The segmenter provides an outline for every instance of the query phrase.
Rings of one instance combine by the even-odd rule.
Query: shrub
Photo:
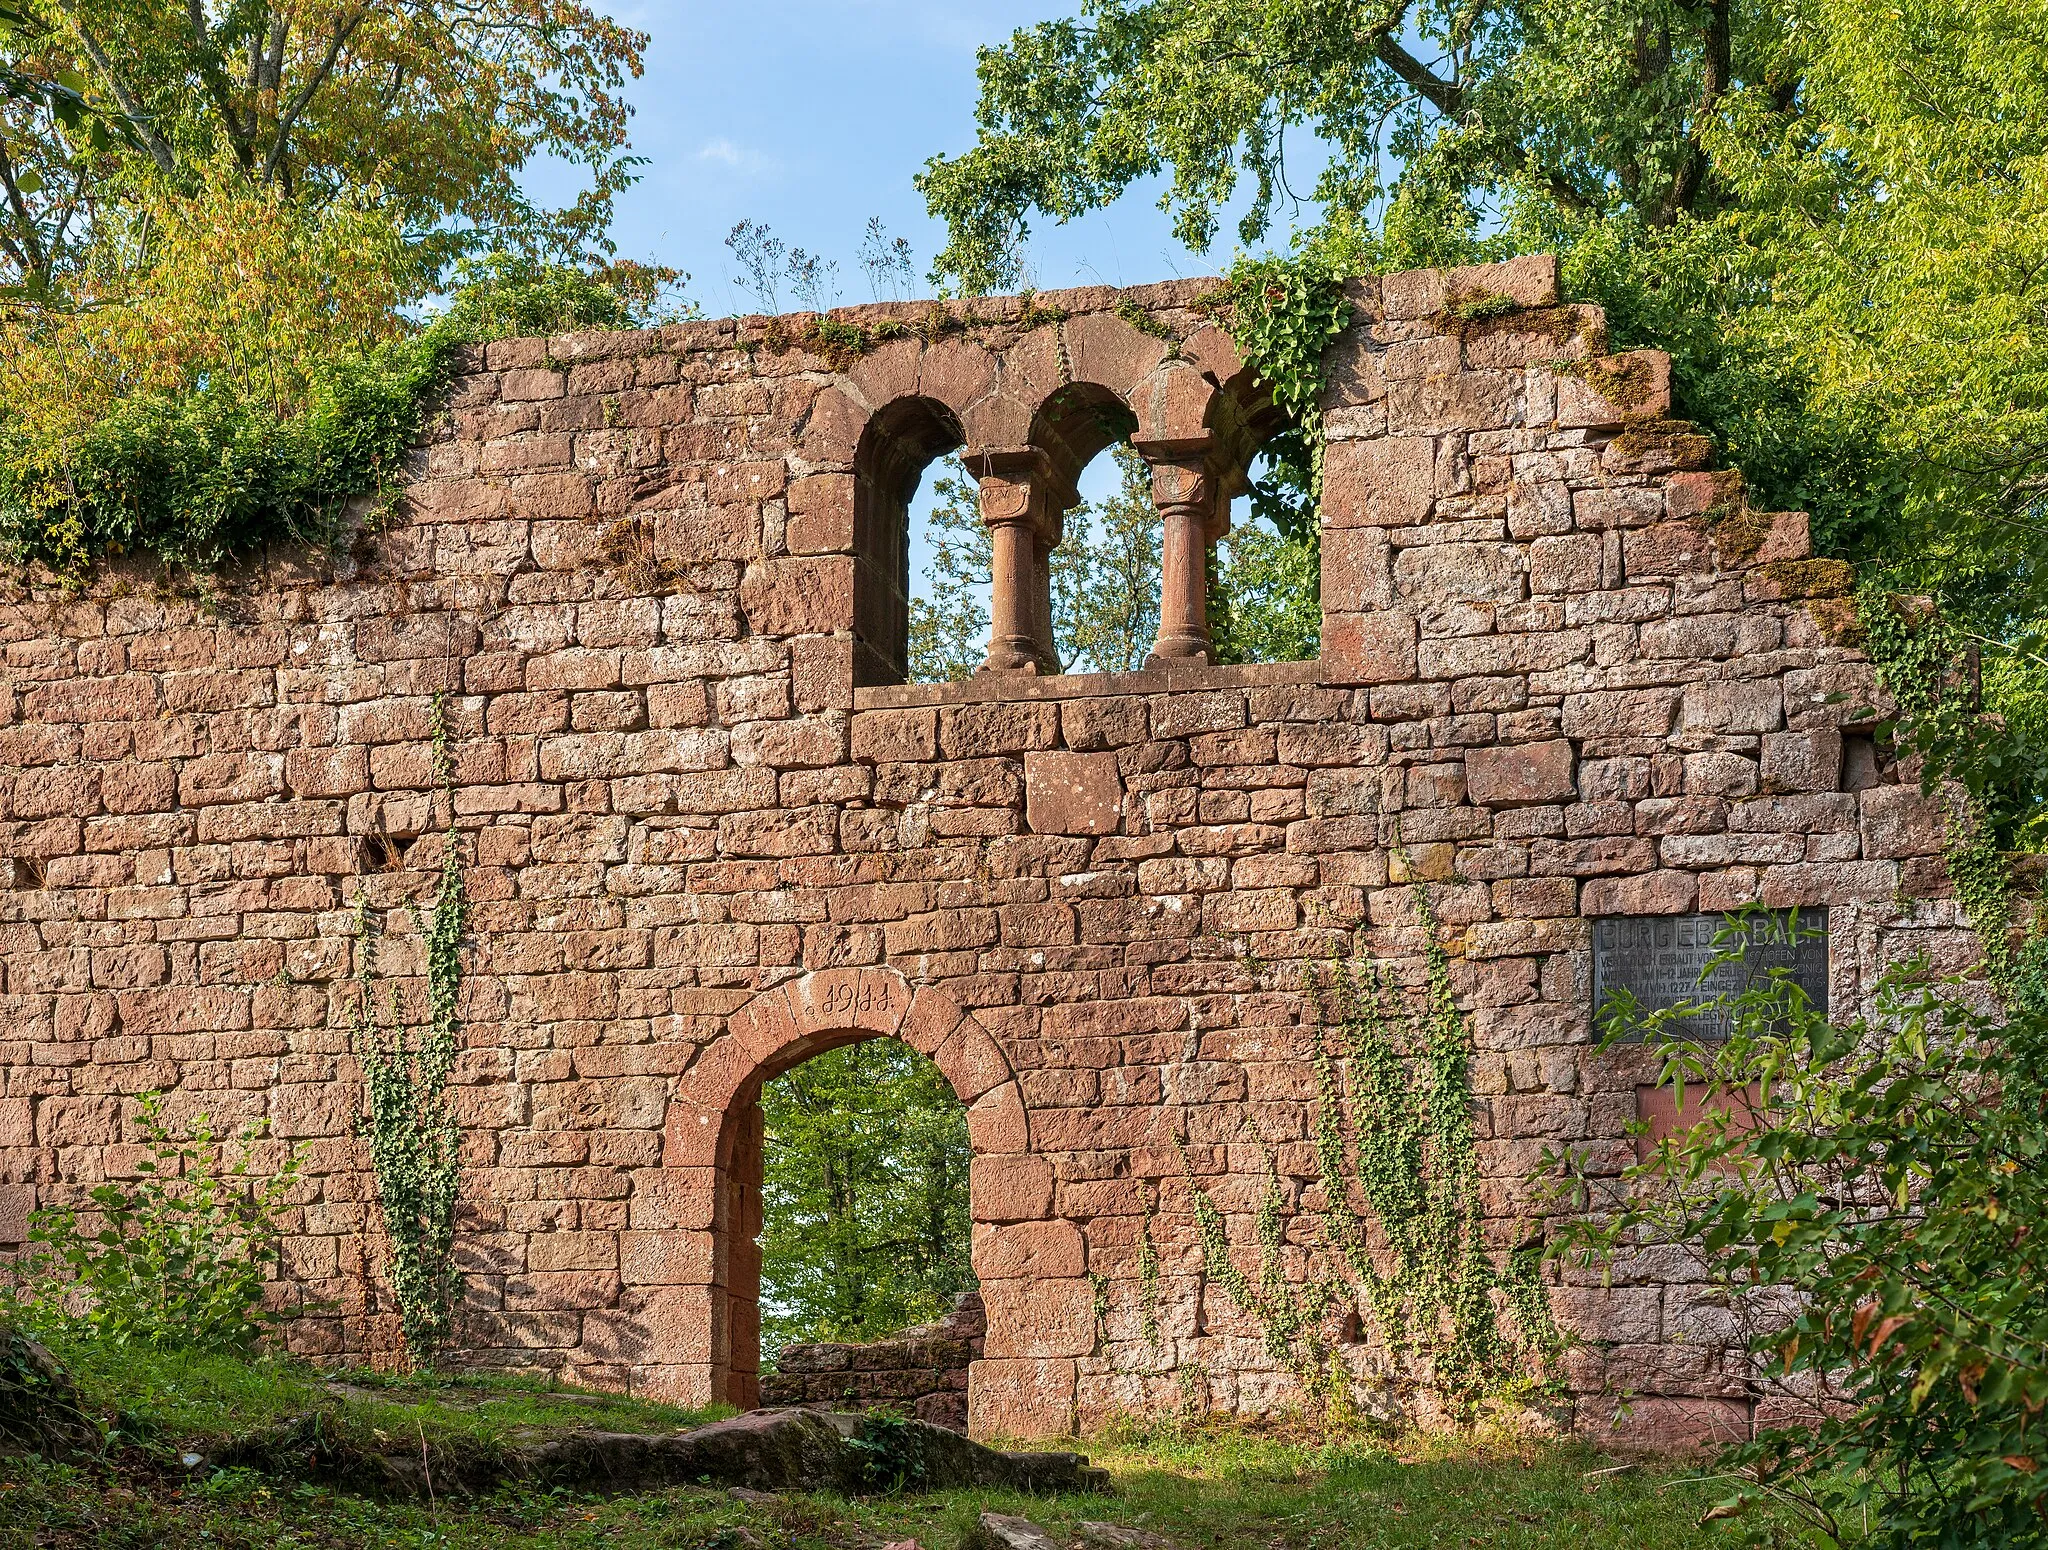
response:
[[[299,1176],[304,1149],[292,1151],[275,1174],[265,1177],[256,1168],[262,1122],[243,1127],[229,1147],[202,1114],[183,1138],[173,1134],[164,1118],[159,1094],[144,1094],[138,1124],[152,1156],[137,1164],[137,1180],[105,1182],[89,1192],[89,1205],[44,1207],[32,1219],[29,1248],[17,1265],[18,1283],[5,1294],[20,1322],[36,1331],[106,1342],[169,1349],[248,1351],[277,1316],[263,1306],[266,1283],[276,1278],[282,1258],[278,1214]]]
[[[1655,1043],[1661,1081],[1703,1115],[1628,1171],[1605,1219],[1581,1221],[1566,1241],[1603,1258],[1657,1244],[1689,1252],[1749,1337],[1751,1390],[1761,1402],[1757,1437],[1728,1456],[1741,1484],[1715,1514],[1738,1518],[1760,1498],[1777,1498],[1833,1543],[1904,1547],[2038,1544],[2048,1525],[2048,1179],[2048,1016],[2024,1008],[2002,1029],[1980,1006],[1983,987],[1934,977],[1913,963],[1883,975],[1868,1014],[1832,1023],[1780,969],[1753,978],[1742,991],[1647,1014],[1623,1000],[1605,1011],[1609,1041],[1639,1033]],[[1727,1016],[1730,1037],[1708,1045],[1678,1036],[1687,1016]],[[1728,942],[1760,925],[1746,911],[1723,935]]]
[[[135,219],[106,234],[93,268],[42,303],[0,316],[0,561],[46,567],[75,587],[103,557],[142,556],[197,571],[215,570],[273,541],[330,545],[350,534],[363,504],[390,496],[427,416],[437,405],[466,345],[514,334],[639,326],[689,311],[668,293],[672,270],[618,263],[594,275],[499,254],[461,265],[448,307],[421,327],[403,314],[429,282],[390,211],[346,200],[305,208],[250,187],[230,168],[213,168],[191,189],[151,188]]]

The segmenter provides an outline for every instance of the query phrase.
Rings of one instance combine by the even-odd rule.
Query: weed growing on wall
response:
[[[1486,1243],[1480,1200],[1468,1025],[1454,1003],[1449,967],[1426,896],[1416,891],[1430,942],[1420,1000],[1399,995],[1382,965],[1335,960],[1325,976],[1305,975],[1304,994],[1318,1010],[1317,1101],[1312,1137],[1319,1193],[1320,1256],[1289,1245],[1286,1193],[1269,1150],[1256,1228],[1260,1266],[1256,1281],[1233,1263],[1221,1213],[1182,1163],[1191,1190],[1205,1271],[1260,1328],[1270,1353],[1295,1374],[1312,1404],[1325,1409],[1348,1402],[1348,1382],[1334,1350],[1333,1314],[1360,1304],[1389,1353],[1423,1362],[1424,1383],[1449,1415],[1470,1419],[1488,1398],[1529,1389],[1543,1382],[1564,1348],[1540,1276],[1540,1247],[1532,1243],[1497,1262]]]
[[[1293,258],[1238,259],[1211,305],[1239,350],[1292,424],[1263,447],[1273,474],[1250,491],[1254,515],[1270,520],[1283,536],[1297,542],[1312,542],[1317,534],[1324,442],[1321,432],[1324,351],[1353,318],[1342,284],[1350,266],[1339,254],[1315,250]]]
[[[378,1019],[376,945],[366,898],[358,895],[356,917],[358,997],[350,1019],[350,1043],[364,1074],[366,1112],[358,1118],[359,1132],[368,1144],[387,1241],[386,1279],[399,1306],[407,1354],[416,1367],[428,1366],[450,1337],[460,1281],[452,1253],[460,1181],[460,1128],[448,1087],[460,1046],[461,945],[467,915],[460,842],[453,825],[453,774],[442,703],[437,696],[434,708],[435,769],[449,801],[449,827],[444,837],[440,878],[424,935],[429,1017],[424,1030],[410,1031],[400,1017],[395,990],[387,999],[388,1017]]]
[[[143,556],[195,571],[215,570],[274,541],[334,546],[352,534],[364,508],[388,505],[395,497],[407,454],[462,363],[466,347],[509,335],[634,326],[658,317],[664,272],[619,266],[600,278],[499,255],[462,268],[451,306],[418,331],[349,344],[316,340],[293,358],[288,395],[255,391],[239,373],[222,369],[154,380],[127,359],[148,350],[122,335],[111,359],[127,363],[118,386],[46,424],[0,403],[0,562],[44,567],[75,589],[105,556]],[[146,296],[101,314],[100,333],[113,329],[106,317],[135,313],[134,331],[163,351],[165,304]],[[40,348],[36,358],[55,383],[97,353],[80,346]],[[189,268],[209,272],[218,262],[206,230],[192,233]],[[317,267],[286,290],[326,289],[331,274]],[[216,326],[232,338],[254,325],[242,319]],[[196,344],[177,356],[182,368],[207,354]]]

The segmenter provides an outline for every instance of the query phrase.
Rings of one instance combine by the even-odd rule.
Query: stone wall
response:
[[[761,1375],[760,1402],[770,1406],[799,1406],[851,1411],[886,1408],[959,1431],[967,1430],[969,1369],[982,1355],[987,1322],[980,1294],[969,1291],[945,1320],[904,1330],[888,1338],[864,1344],[821,1342],[789,1344],[777,1353],[774,1371]]]
[[[0,612],[0,1227],[136,1166],[136,1094],[164,1090],[173,1114],[264,1121],[309,1157],[288,1243],[298,1350],[353,1359],[391,1350],[345,1025],[357,894],[390,925],[382,961],[423,1016],[411,904],[427,895],[452,821],[475,903],[463,998],[465,1356],[693,1402],[756,1396],[761,1082],[813,1052],[861,1037],[897,1036],[933,1057],[969,1107],[975,1259],[989,1314],[969,1397],[978,1432],[1057,1433],[1120,1411],[1177,1405],[1189,1371],[1219,1408],[1253,1414],[1292,1402],[1259,1334],[1202,1275],[1179,1147],[1249,1253],[1268,1142],[1292,1191],[1309,1179],[1314,1078],[1298,966],[1354,939],[1412,979],[1424,945],[1413,885],[1426,885],[1474,1031],[1484,1196],[1497,1241],[1516,1232],[1526,1172],[1545,1147],[1575,1141],[1619,1167],[1644,1074],[1637,1057],[1591,1052],[1590,919],[1766,903],[1830,908],[1834,1004],[1855,1005],[1881,963],[1920,948],[1951,964],[1970,951],[1940,863],[1940,821],[1853,718],[1877,699],[1870,666],[1849,644],[1845,567],[1808,557],[1803,518],[1756,512],[1669,410],[1668,363],[1652,353],[1608,357],[1598,310],[1559,304],[1550,260],[1355,283],[1356,320],[1330,348],[1322,660],[1232,668],[1164,654],[1156,670],[1112,677],[1009,672],[936,688],[900,685],[904,503],[924,462],[961,442],[992,522],[1015,526],[1017,662],[1032,652],[1031,561],[1075,469],[1121,433],[1154,462],[1161,506],[1185,532],[1214,518],[1276,417],[1191,284],[841,313],[866,348],[829,347],[801,317],[495,343],[475,358],[419,457],[404,518],[342,559],[273,554],[200,601],[117,571],[82,598],[23,589]],[[1675,1265],[1654,1261],[1558,1285],[1582,1427],[1605,1429],[1626,1389],[1633,1423],[1674,1434],[1747,1424],[1728,1320]],[[1144,1339],[1136,1240],[1149,1211],[1161,1252],[1157,1350]],[[430,730],[438,697],[452,734],[453,801],[437,791]]]

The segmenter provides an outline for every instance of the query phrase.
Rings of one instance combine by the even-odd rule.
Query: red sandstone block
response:
[[[740,602],[755,633],[770,636],[783,636],[851,629],[853,621],[854,561],[848,556],[824,556],[763,561],[748,566],[740,587]]]
[[[993,1223],[1038,1221],[1051,1216],[1054,1175],[1050,1163],[1038,1156],[976,1156],[972,1159],[970,1171],[971,1213],[975,1221]]]
[[[877,764],[929,761],[937,757],[937,715],[930,709],[864,711],[856,715],[851,724],[852,758]]]
[[[1493,807],[1525,806],[1570,800],[1576,793],[1573,746],[1568,740],[1556,739],[1542,742],[1470,749],[1465,760],[1465,779],[1472,802]]]
[[[1624,570],[1631,581],[1651,576],[1672,577],[1714,572],[1717,558],[1712,536],[1704,521],[1688,520],[1657,523],[1623,532]]]
[[[756,504],[782,495],[788,486],[786,463],[779,460],[715,464],[705,471],[705,486],[708,499],[713,504]]]
[[[294,797],[350,796],[369,789],[368,751],[360,746],[332,749],[298,749],[289,751],[285,758],[285,783]]]
[[[1067,1221],[1020,1221],[1001,1226],[975,1227],[973,1248],[974,1272],[983,1281],[1026,1281],[1082,1275],[1088,1268],[1088,1252],[1079,1228]]]
[[[1033,1439],[1071,1436],[1075,1428],[1076,1364],[1070,1359],[1032,1360],[981,1359],[971,1364],[969,1388],[969,1432],[978,1439]]]
[[[1697,903],[1698,881],[1691,873],[1666,870],[1630,877],[1598,877],[1585,882],[1582,891],[1582,911],[1587,916],[1676,914],[1692,911]]]
[[[1043,834],[1088,835],[1114,833],[1121,823],[1122,789],[1116,754],[1054,752],[1028,752],[1024,759],[1027,821],[1034,832]]]
[[[886,1036],[896,1035],[910,1009],[911,994],[901,975],[892,970],[851,968],[822,971],[808,975],[786,987],[793,1026],[807,1033],[855,1028]]]
[[[1784,698],[1778,678],[1739,680],[1689,684],[1683,692],[1681,727],[1685,731],[1730,734],[1754,734],[1774,732],[1782,726]]]
[[[1402,610],[1388,610],[1372,614],[1326,613],[1322,647],[1322,666],[1335,682],[1362,684],[1382,684],[1414,679],[1417,668],[1417,623],[1413,615]]]
[[[1392,436],[1360,441],[1333,442],[1325,449],[1323,519],[1329,527],[1407,527],[1426,520],[1435,495],[1435,445],[1429,436]]]
[[[1917,785],[1871,786],[1859,796],[1863,856],[1873,860],[1938,855],[1944,850],[1947,828],[1943,798],[1923,795]]]
[[[1031,1149],[1031,1127],[1016,1082],[1000,1082],[977,1098],[967,1110],[967,1138],[972,1143],[976,1158],[991,1158],[1021,1154]]]
[[[22,696],[22,714],[25,721],[49,723],[91,723],[116,720],[142,720],[157,715],[157,690],[152,678],[137,674],[113,679],[86,679],[36,685]]]
[[[988,1331],[983,1349],[995,1358],[1048,1358],[1086,1356],[1093,1351],[1096,1337],[1093,1289],[1089,1281],[1078,1275],[1070,1278],[1021,1281],[985,1281],[981,1287],[988,1312]]]
[[[967,759],[1020,754],[1055,747],[1058,734],[1058,706],[1048,703],[995,704],[969,704],[940,710],[939,733],[941,751],[948,759]]]
[[[1636,690],[1614,690],[1567,694],[1564,698],[1561,727],[1565,737],[1572,739],[1633,738],[1663,738],[1669,736],[1682,691],[1675,688],[1655,688]]]
[[[1840,788],[1844,745],[1839,730],[1829,728],[1765,735],[1762,741],[1761,776],[1764,789],[1769,792],[1833,792]]]
[[[1751,1404],[1743,1399],[1642,1397],[1618,1404],[1604,1422],[1592,1416],[1581,1426],[1585,1436],[1597,1446],[1614,1451],[1666,1456],[1709,1453],[1751,1437]]]

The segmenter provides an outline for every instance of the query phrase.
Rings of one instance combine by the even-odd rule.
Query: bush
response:
[[[1759,1498],[1777,1498],[1833,1543],[1904,1547],[2041,1544],[2048,1527],[2048,1129],[2048,1016],[2022,1007],[2003,1028],[1981,1008],[1983,986],[1933,977],[1914,963],[1882,977],[1869,1014],[1831,1023],[1781,970],[1754,977],[1744,990],[1646,1015],[1624,1000],[1605,1010],[1609,1041],[1639,1033],[1655,1043],[1662,1084],[1701,1106],[1702,1117],[1624,1173],[1625,1190],[1602,1222],[1582,1221],[1566,1241],[1603,1258],[1659,1244],[1689,1251],[1749,1338],[1751,1389],[1765,1404],[1757,1437],[1728,1455],[1741,1486],[1715,1513],[1739,1520]],[[1726,1042],[1704,1045],[1678,1035],[1686,1017],[1727,1016]],[[1724,934],[1801,929],[1745,911]]]
[[[290,1152],[277,1173],[263,1178],[255,1168],[262,1123],[246,1126],[234,1137],[233,1156],[203,1115],[184,1138],[174,1136],[164,1120],[159,1094],[143,1095],[139,1123],[152,1157],[137,1164],[138,1180],[108,1182],[91,1190],[87,1207],[59,1206],[40,1209],[31,1220],[30,1247],[17,1266],[19,1283],[5,1294],[20,1323],[41,1333],[165,1349],[247,1352],[277,1316],[263,1306],[265,1286],[278,1275],[281,1259],[280,1209],[298,1179],[304,1149]]]
[[[144,216],[109,234],[95,267],[45,303],[0,316],[0,561],[45,567],[75,587],[103,557],[142,556],[196,571],[213,571],[274,541],[331,545],[350,535],[365,503],[386,499],[467,345],[515,334],[632,327],[688,313],[688,304],[669,296],[673,271],[621,262],[593,275],[496,253],[460,266],[448,307],[421,327],[402,312],[428,283],[389,212],[343,201],[308,210],[247,187],[232,169],[214,169],[193,192],[153,188]]]

